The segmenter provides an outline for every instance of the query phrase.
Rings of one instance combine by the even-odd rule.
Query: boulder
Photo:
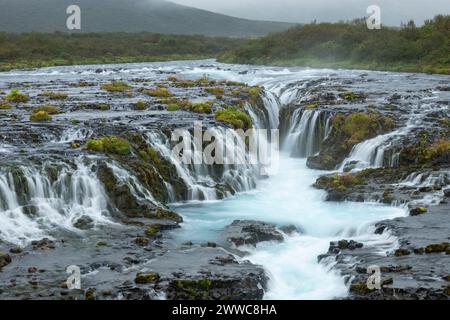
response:
[[[257,243],[265,241],[280,241],[280,242],[284,240],[282,233],[278,231],[276,226],[272,224],[267,223],[258,221],[244,220],[235,220],[232,224],[226,227],[224,231],[224,235],[227,241],[228,242],[234,244],[235,246],[248,245],[256,246]]]

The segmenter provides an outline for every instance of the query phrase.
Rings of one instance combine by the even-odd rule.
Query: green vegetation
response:
[[[140,284],[146,284],[158,282],[160,279],[160,277],[158,273],[152,272],[148,272],[150,273],[137,273],[135,279],[135,283]]]
[[[135,104],[137,110],[145,110],[147,107],[147,102],[144,100],[138,100],[140,101],[136,102],[136,106]]]
[[[25,103],[29,101],[29,96],[23,93],[21,93],[19,89],[12,89],[10,93],[7,95],[6,95],[5,99],[10,102],[23,103]]]
[[[163,87],[159,87],[155,89],[147,89],[142,91],[143,93],[148,95],[152,97],[158,97],[165,98],[172,97],[173,95],[167,88]]]
[[[5,101],[0,101],[0,110],[5,109],[11,109],[12,107],[12,106],[9,102]]]
[[[18,68],[43,67],[61,65],[118,63],[164,61],[212,58],[225,51],[244,42],[245,40],[229,38],[213,38],[201,36],[167,35],[155,34],[142,32],[142,33],[30,33],[17,34],[0,33],[0,71],[4,71]]]
[[[92,139],[87,142],[87,150],[91,151],[107,153],[111,154],[124,155],[128,155],[131,153],[131,149],[129,141],[125,139],[119,138],[115,136],[106,136],[99,139]]]
[[[315,23],[294,27],[285,32],[269,34],[265,37],[248,41],[244,44],[225,53],[220,56],[220,61],[235,63],[266,64],[285,66],[290,65],[317,67],[336,67],[418,72],[428,72],[450,74],[450,16],[438,15],[434,19],[426,21],[422,27],[416,27],[412,20],[399,29],[384,26],[379,30],[369,30],[366,25],[365,19],[359,19],[351,22],[329,23]]]
[[[442,139],[437,141],[427,148],[425,150],[423,155],[422,156],[422,161],[425,162],[438,157],[445,157],[449,158],[450,156],[450,140],[444,139]]]
[[[52,117],[47,113],[49,112],[43,111],[39,111],[35,113],[33,113],[30,117],[30,121],[35,122],[47,122],[52,120]]]
[[[216,121],[220,121],[232,126],[236,129],[248,129],[252,128],[252,120],[248,114],[234,107],[228,107],[223,110],[217,110],[215,114]]]
[[[192,103],[190,110],[197,113],[208,113],[208,114],[212,112],[212,102],[210,101],[208,102],[204,102]]]
[[[345,143],[349,148],[350,147],[360,142],[373,137],[383,131],[391,130],[395,124],[391,118],[372,112],[357,112],[346,116],[339,114],[336,115],[333,120],[333,127],[338,133],[342,133],[346,136]]]
[[[45,111],[47,113],[51,115],[58,114],[60,111],[58,107],[48,104],[46,104],[39,107],[35,108],[34,108],[32,112],[35,114],[39,112]]]
[[[167,106],[167,110],[172,112],[174,111],[178,111],[180,108],[181,107],[176,104],[171,104]]]
[[[156,237],[161,229],[161,225],[159,224],[151,224],[145,231],[145,235],[148,237],[152,238]]]
[[[132,88],[132,87],[125,82],[119,81],[114,81],[104,84],[101,85],[101,89],[105,90],[109,92],[131,92]]]
[[[47,97],[52,100],[64,100],[68,98],[68,94],[61,92],[54,92],[46,91],[39,95],[42,96]]]

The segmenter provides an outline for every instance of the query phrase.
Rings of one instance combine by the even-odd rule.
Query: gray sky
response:
[[[323,21],[332,21],[344,20],[366,16],[366,10],[369,5],[375,4],[381,7],[382,23],[386,25],[398,25],[403,22],[413,19],[420,25],[426,19],[431,18],[437,14],[450,14],[450,0],[169,0],[176,3],[187,5],[211,11],[244,18],[263,20],[271,20],[293,22],[311,22],[312,20]]]

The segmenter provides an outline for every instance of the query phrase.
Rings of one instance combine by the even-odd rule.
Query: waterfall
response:
[[[41,238],[49,235],[54,227],[77,231],[74,225],[80,217],[88,217],[94,225],[107,224],[111,223],[108,214],[108,202],[102,185],[93,171],[91,165],[86,165],[80,157],[75,163],[75,169],[64,163],[46,163],[40,168],[25,166],[16,167],[13,171],[5,168],[0,172],[0,223],[2,227],[0,231],[0,238],[11,243],[23,244],[31,240]]]
[[[179,176],[188,188],[188,194],[187,199],[178,199],[181,200],[215,200],[221,197],[226,197],[238,192],[247,191],[255,187],[257,178],[257,169],[249,163],[245,144],[235,142],[240,140],[238,134],[232,130],[221,127],[209,128],[211,135],[215,137],[216,148],[224,150],[233,150],[239,164],[227,164],[211,166],[204,161],[202,150],[198,150],[198,146],[194,143],[192,143],[193,164],[183,164],[177,159],[173,157],[170,141],[165,135],[157,132],[147,132],[147,142],[153,147],[160,152],[162,156],[171,162],[175,167]]]
[[[300,158],[311,156],[315,154],[319,151],[320,143],[326,135],[326,131],[330,129],[325,125],[330,122],[330,116],[321,111],[313,110],[306,110],[299,108],[294,111],[290,119],[286,137],[283,145],[284,149],[291,151],[291,156],[296,157],[302,157]]]

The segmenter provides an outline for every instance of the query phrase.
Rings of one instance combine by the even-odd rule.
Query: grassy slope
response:
[[[368,30],[363,20],[356,21],[349,23],[332,23],[313,24],[292,28],[285,32],[271,34],[265,37],[249,41],[238,47],[221,55],[220,61],[233,63],[266,64],[284,66],[299,66],[345,68],[439,73],[444,74],[450,74],[450,16],[437,16],[418,29],[412,22],[398,29],[384,27],[380,30]]]

